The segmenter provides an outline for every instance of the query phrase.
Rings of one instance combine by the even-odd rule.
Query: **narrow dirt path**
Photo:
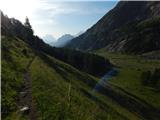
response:
[[[24,85],[20,93],[20,112],[24,113],[22,114],[27,114],[30,120],[36,120],[37,118],[37,113],[34,101],[33,102],[32,89],[32,82],[29,68],[30,68],[31,65],[35,58],[34,56],[29,62],[25,70],[24,75]]]

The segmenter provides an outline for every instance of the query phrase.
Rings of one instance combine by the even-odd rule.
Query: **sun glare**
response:
[[[36,7],[36,4],[37,0],[1,0],[0,3],[0,8],[4,13],[5,14],[6,14],[10,17],[14,17],[22,21],[24,21],[24,19],[26,16],[30,17],[33,13]]]

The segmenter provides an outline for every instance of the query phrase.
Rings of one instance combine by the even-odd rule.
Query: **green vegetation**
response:
[[[2,89],[2,119],[8,120],[12,119],[19,120],[24,120],[29,118],[31,114],[25,114],[19,111],[22,106],[20,106],[20,92],[22,92],[22,88],[26,88],[30,99],[26,99],[32,104],[24,104],[29,106],[29,113],[35,109],[39,120],[48,120],[52,119],[59,120],[82,120],[80,119],[89,120],[125,120],[127,119],[132,120],[141,119],[141,117],[154,119],[154,117],[158,118],[156,110],[160,108],[160,98],[159,87],[160,89],[159,75],[160,61],[156,60],[148,59],[146,54],[143,56],[126,55],[118,53],[106,53],[103,48],[94,54],[63,48],[54,48],[44,43],[43,40],[38,37],[33,35],[33,31],[27,18],[25,25],[21,24],[18,20],[8,18],[2,14]],[[156,23],[160,19],[153,21],[145,21],[136,26],[136,27],[140,28],[153,26],[151,34],[146,34],[145,30],[134,34],[130,34],[133,39],[128,43],[126,48],[135,45],[129,52],[140,52],[150,51],[155,45],[147,46],[150,42],[150,37],[157,33],[152,31],[157,29]],[[94,76],[100,76],[107,72],[113,66],[110,61],[119,69],[119,74],[111,79],[108,83],[105,88],[102,88],[101,94],[92,91],[94,88],[99,79]],[[147,41],[140,43],[138,47],[134,43],[143,38]],[[143,115],[143,105],[150,109]],[[155,110],[156,113],[151,112],[145,117],[146,113],[151,110]],[[139,106],[140,110],[135,110],[133,105]],[[143,36],[145,32],[146,36],[139,38],[139,34]],[[141,49],[142,46],[146,46],[145,50]],[[129,27],[124,30],[131,30]],[[131,35],[136,35],[136,38]]]
[[[30,67],[32,82],[32,86],[33,98],[35,102],[39,119],[77,119],[86,119],[93,120],[97,119],[104,120],[104,119],[111,120],[121,120],[128,119],[132,120],[141,119],[134,114],[130,112],[114,101],[110,98],[106,96],[100,95],[99,93],[93,94],[92,91],[92,90],[98,79],[84,72],[82,72],[69,65],[50,56],[44,53],[40,53],[36,56],[33,51],[26,43],[21,40],[17,38],[11,38],[3,36],[2,43],[2,109],[2,118],[8,120],[12,118],[16,120],[20,120],[27,119],[25,115],[18,113],[19,106],[17,100],[19,92],[24,83],[23,82],[23,75],[26,67],[29,61],[35,56],[36,57]],[[112,63],[118,66],[120,71],[118,75],[108,82],[111,84],[118,87],[144,100],[155,107],[159,108],[159,103],[158,99],[160,98],[159,92],[155,88],[143,85],[142,82],[141,75],[144,71],[149,70],[154,71],[156,67],[160,67],[159,65],[159,61],[153,60],[143,59],[139,57],[119,54],[115,54],[103,53],[101,51],[101,55],[109,57]],[[90,96],[94,95],[94,99]]]
[[[24,74],[26,74],[26,69],[28,64],[36,55],[36,57],[30,67],[30,72],[32,80],[32,95],[35,102],[39,119],[66,119],[86,119],[93,120],[97,119],[101,120],[105,119],[112,120],[120,120],[126,119],[116,111],[108,106],[102,105],[98,98],[95,101],[92,97],[91,92],[96,83],[98,79],[84,72],[81,72],[74,67],[84,67],[86,63],[87,67],[86,70],[91,73],[93,72],[89,70],[94,70],[93,73],[95,73],[95,71],[101,72],[99,66],[102,66],[107,69],[111,67],[108,60],[98,56],[97,55],[84,53],[80,51],[76,51],[64,49],[57,49],[50,46],[46,44],[38,37],[33,35],[31,28],[23,25],[17,20],[8,18],[1,13],[2,21],[2,73],[2,119],[8,120],[12,119],[20,120],[27,119],[28,115],[23,114],[19,111],[21,107],[19,103],[19,95],[22,89],[27,84],[24,81]],[[73,64],[74,68],[66,64],[67,63]],[[66,63],[61,62],[54,58],[58,58]],[[84,64],[78,63],[80,62],[84,62]],[[47,54],[51,55],[53,56],[48,56]]]
[[[154,17],[156,18],[151,18],[143,21],[137,24],[136,28],[139,30],[143,30],[147,28],[151,28],[159,26],[160,22],[160,17]]]
[[[17,38],[13,38],[7,37],[2,36],[2,62],[1,60],[2,66],[2,77],[1,81],[2,99],[2,119],[5,117],[7,119],[15,118],[16,112],[17,114],[18,107],[17,102],[18,104],[18,93],[23,85],[23,74],[27,64],[33,55],[33,53],[27,44]],[[24,55],[23,50],[27,51],[26,52]]]
[[[80,71],[69,65],[43,53],[39,53],[34,60],[30,67],[31,76],[32,80],[32,85],[33,99],[35,102],[39,119],[47,119],[45,120],[53,119],[62,120],[71,119],[75,119],[79,120],[84,119],[95,120],[97,119],[102,120],[106,119],[107,120],[122,120],[126,119],[122,113],[122,115],[109,104],[111,103],[107,103],[107,99],[99,95],[95,95],[97,98],[97,100],[94,100],[91,95],[91,92],[98,79],[86,73]],[[24,74],[26,67],[35,55],[33,51],[26,43],[21,40],[17,38],[5,37],[3,35],[2,42],[2,119],[7,120],[13,119],[18,120],[23,120],[27,119],[27,115],[19,113],[19,106],[18,99],[19,93],[24,85]]]
[[[95,76],[103,76],[106,72],[106,71],[110,70],[110,69],[112,66],[108,60],[106,57],[106,59],[103,57],[99,56],[95,54],[91,54],[86,52],[80,51],[64,48],[54,48],[49,46],[45,48],[42,47],[41,50],[46,53],[62,61],[64,61],[64,62],[69,64],[80,70],[88,73]],[[44,46],[46,46],[45,43]]]
[[[154,18],[149,18],[145,20],[141,21],[134,22],[126,25],[120,29],[121,33],[123,33],[121,38],[119,39],[125,40],[126,43],[125,43],[123,47],[126,54],[127,53],[136,53],[136,54],[159,50],[159,33],[158,33],[160,26],[160,17],[152,17]],[[157,40],[157,44],[156,42]]]
[[[147,71],[154,71],[156,68],[160,68],[160,62],[159,60],[149,59],[143,58],[139,56],[129,55],[122,54],[118,53],[111,53],[103,52],[103,48],[102,50],[99,50],[98,53],[99,54],[108,58],[109,58],[112,63],[117,66],[119,70],[119,74],[115,77],[109,81],[109,83],[115,86],[119,87],[124,90],[137,97],[145,101],[149,104],[159,109],[160,107],[160,103],[159,98],[160,100],[160,95],[158,87],[147,86],[142,83],[142,74]]]
[[[37,36],[36,37],[33,33],[33,31],[28,18],[26,18],[26,21],[24,25],[19,21],[15,19],[10,19],[6,16],[3,15],[3,13],[1,14],[2,22],[2,35],[7,36],[20,38],[28,44],[37,51],[39,52],[43,52],[52,56],[71,65],[80,70],[86,72],[95,76],[102,76],[108,70],[112,67],[108,60],[103,57],[95,55],[96,54],[91,54],[84,52],[70,49],[62,48],[58,48],[52,47],[44,42],[42,39]],[[22,51],[25,52],[25,50]]]
[[[142,84],[147,85],[145,86],[150,86],[155,88],[160,89],[160,68],[159,70],[158,68],[154,70],[153,73],[151,71],[147,71],[143,72],[141,76],[142,80]]]
[[[96,79],[86,74],[79,71],[72,67],[54,59],[53,58],[53,62],[57,62],[55,68],[47,65],[47,64],[38,57],[37,57],[33,63],[31,67],[33,84],[33,92],[37,106],[38,109],[40,114],[40,118],[45,119],[51,119],[51,118],[59,120],[60,119],[78,119],[76,120],[84,119],[84,120],[88,119],[90,120],[99,119],[101,120],[109,118],[109,120],[122,119],[117,113],[112,110],[112,112],[109,107],[108,109],[108,113],[101,109],[98,104],[93,101],[92,99],[87,97],[82,91],[90,91],[93,89],[86,84],[89,78],[93,81]],[[63,72],[64,76],[59,73]],[[86,81],[83,80],[85,79]]]

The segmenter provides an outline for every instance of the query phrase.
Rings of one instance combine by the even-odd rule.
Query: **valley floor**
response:
[[[114,53],[109,53],[100,51],[98,54],[103,56],[109,58],[112,63],[119,69],[119,71],[118,75],[112,78],[108,81],[109,86],[105,86],[110,94],[113,90],[113,92],[117,93],[116,96],[120,95],[119,97],[115,98],[114,96],[110,95],[113,99],[117,99],[117,103],[118,101],[123,107],[127,107],[127,109],[135,113],[137,112],[140,115],[142,115],[143,119],[153,119],[158,120],[160,117],[159,115],[160,111],[160,100],[159,102],[160,96],[160,89],[159,91],[160,86],[160,82],[156,83],[158,87],[154,87],[148,86],[142,84],[141,75],[144,71],[152,71],[157,68],[160,68],[160,61],[157,59],[148,59],[138,56],[133,55],[129,55]],[[139,102],[139,104],[134,104],[133,100]],[[112,91],[109,90],[110,85],[111,87],[112,85],[111,89]],[[125,99],[129,101],[128,102],[123,99],[123,98],[127,98]],[[121,101],[120,103],[122,97],[122,104]],[[105,93],[106,94],[107,90]],[[134,105],[129,105],[132,104]]]

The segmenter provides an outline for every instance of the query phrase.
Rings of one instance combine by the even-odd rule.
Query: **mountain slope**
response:
[[[45,42],[49,44],[56,41],[56,40],[52,35],[48,34],[44,36],[43,39]]]
[[[63,62],[65,58],[59,56],[66,56],[70,52],[69,57],[72,52],[75,56],[75,59],[80,53],[80,58],[83,62],[83,58],[84,54],[86,57],[84,60],[88,63],[92,64],[92,59],[103,60],[102,58],[95,55],[90,54],[79,52],[53,48],[44,43],[42,40],[32,34],[18,21],[13,18],[12,22],[8,18],[3,16],[2,29],[3,27],[2,36],[2,119],[6,120],[11,119],[20,120],[37,119],[51,120],[52,119],[78,119],[76,120],[84,119],[88,119],[93,120],[98,119],[102,120],[108,118],[112,120],[125,120],[127,116],[113,109],[108,102],[103,99],[95,94],[94,98],[98,98],[95,101],[92,97],[92,90],[98,79],[84,72],[83,69],[80,71],[72,66],[68,64]],[[118,105],[115,107],[121,109],[129,113],[127,115],[135,116],[129,112],[125,109]],[[68,60],[72,61],[69,63],[74,63],[74,58]],[[64,54],[61,52],[63,51],[67,52]],[[108,63],[105,59],[104,63]],[[86,69],[90,68],[90,64]],[[7,24],[4,23],[8,20]],[[103,65],[105,69],[105,64],[103,64]],[[108,71],[106,68],[106,72]]]
[[[78,37],[73,39],[71,42],[66,45],[66,47],[84,50],[93,50],[103,48],[105,47],[107,51],[116,51],[138,53],[148,52],[154,50],[160,49],[159,44],[160,44],[159,37],[160,36],[159,32],[160,20],[159,21],[160,12],[159,8],[160,6],[160,2],[140,1],[142,2],[136,1],[132,2],[126,1],[122,1],[117,4],[115,8],[114,8],[110,11],[92,27],[89,29],[83,34]],[[149,48],[141,48],[141,46],[138,47],[138,49],[131,46],[129,45],[133,43],[136,45],[140,44],[139,43],[139,40],[143,46],[144,43],[144,46],[149,46]],[[146,24],[145,21],[150,21],[148,26],[143,27],[139,28],[140,26],[137,24]],[[150,35],[146,34],[150,32]],[[152,36],[157,36],[153,38]],[[152,43],[152,45],[149,44]]]
[[[26,96],[21,96],[22,92],[25,88],[25,82],[23,76],[26,72],[25,70],[28,64],[33,59],[28,69],[31,77],[31,85],[29,89],[32,91],[32,98],[31,100],[35,106],[36,114],[37,119],[42,119],[46,120],[57,119],[88,119],[93,120],[98,119],[102,120],[108,118],[109,115],[110,120],[125,120],[127,116],[113,109],[110,105],[110,103],[102,99],[103,97],[96,95],[99,102],[95,101],[91,97],[87,96],[92,94],[92,90],[98,79],[86,73],[80,71],[75,68],[44,53],[38,53],[33,50],[29,45],[19,38],[3,36],[2,39],[2,119],[5,120],[11,119],[20,120],[26,120],[30,119],[30,114],[24,112],[20,112],[20,109],[29,104],[24,102]],[[135,116],[128,112],[119,106],[114,107],[126,111],[127,115]],[[21,106],[20,99],[22,99],[24,106]],[[30,104],[29,106],[30,110],[31,108]],[[22,94],[27,94],[26,92]]]
[[[57,48],[52,47],[44,43],[43,40],[38,37],[33,35],[33,30],[27,28],[17,20],[2,16],[3,21],[2,24],[2,118],[5,119],[25,120],[30,119],[42,119],[46,120],[59,119],[64,120],[68,119],[75,120],[87,119],[92,120],[102,120],[106,119],[113,120],[139,120],[143,119],[148,120],[159,120],[159,108],[160,104],[158,99],[160,96],[159,91],[159,80],[156,80],[158,84],[150,86],[147,83],[147,86],[143,85],[140,76],[146,70],[150,70],[154,71],[155,67],[159,67],[159,61],[150,61],[146,63],[146,59],[141,61],[137,57],[136,62],[129,62],[133,60],[126,57],[122,59],[115,55],[116,56],[115,60],[111,59],[116,66],[119,66],[120,74],[111,79],[108,83],[101,88],[101,92],[94,92],[93,89],[101,76],[102,76],[113,67],[109,60],[94,53],[88,53],[80,51],[76,51],[71,49]],[[23,111],[24,109],[29,108],[29,110]],[[104,54],[105,57],[110,56]],[[147,110],[143,109],[147,108]]]
[[[13,18],[9,19],[8,17],[3,15],[3,13],[1,14],[2,22],[2,26],[1,24],[2,30],[2,35],[7,36],[13,37],[17,37],[23,40],[28,44],[34,49],[39,52],[43,52],[52,56],[73,66],[77,68],[78,69],[93,75],[96,76],[100,76],[102,75],[109,70],[112,66],[112,65],[108,60],[103,57],[93,54],[89,53],[85,53],[81,51],[77,51],[69,49],[61,48],[56,48],[44,43],[44,41],[37,36],[35,36],[33,35],[33,31],[32,29],[27,27],[24,25],[19,21]],[[94,63],[94,67],[93,65]]]
[[[66,34],[57,39],[57,41],[52,43],[51,45],[55,47],[64,47],[68,42],[74,38],[75,37],[69,34]]]
[[[53,118],[62,119],[84,119],[89,119],[93,120],[98,119],[103,120],[108,118],[111,120],[123,120],[127,119],[134,120],[141,120],[137,115],[130,112],[126,109],[116,103],[113,99],[106,96],[102,96],[99,94],[93,94],[92,91],[98,79],[71,66],[53,57],[42,52],[37,54],[30,46],[22,40],[17,38],[7,37],[2,36],[2,41],[2,119],[12,119],[10,118],[18,119],[28,119],[28,114],[24,114],[18,112],[20,108],[18,101],[21,91],[24,87],[23,76],[28,63],[35,57],[29,68],[32,82],[31,90],[32,88],[33,99],[32,99],[36,107],[37,115],[39,119],[44,119],[49,120]],[[143,89],[139,91],[139,96],[142,91],[144,98],[151,96],[147,101],[155,101],[151,104],[153,104],[159,108],[159,101],[157,97],[159,98],[159,93],[153,91],[152,89]],[[110,82],[120,82],[117,86],[121,86],[123,90],[123,86],[130,81],[126,78],[122,77],[118,77],[119,81],[114,80]],[[138,80],[136,76],[134,81],[134,77],[133,79],[134,86],[132,87],[138,87],[137,91],[140,88],[134,82]],[[130,89],[134,93],[131,86],[128,86],[124,89]],[[118,96],[121,91],[123,96],[124,94],[119,88],[117,92]],[[134,74],[132,68],[130,75]],[[133,64],[136,70],[137,72],[137,67]],[[90,95],[95,95],[94,99]],[[154,67],[152,62],[151,67]],[[121,97],[122,100],[126,97]],[[125,82],[121,82],[121,81],[125,80]],[[128,62],[122,60],[126,63]],[[148,92],[144,94],[143,92]]]

